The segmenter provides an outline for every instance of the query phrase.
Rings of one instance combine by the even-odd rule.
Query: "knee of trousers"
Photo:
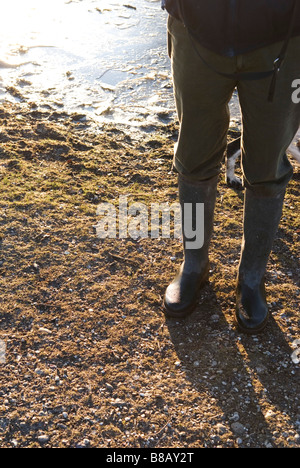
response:
[[[188,180],[198,182],[209,180],[219,176],[222,166],[222,162],[224,161],[225,149],[223,149],[216,155],[214,155],[210,158],[202,158],[200,154],[198,158],[196,157],[191,158],[187,157],[183,157],[175,153],[173,161],[172,170],[180,176],[181,176]]]
[[[284,176],[278,178],[274,178],[267,181],[260,182],[250,181],[244,175],[243,180],[243,184],[245,188],[255,196],[260,197],[275,197],[285,192],[286,188],[293,176],[293,169],[291,166]]]

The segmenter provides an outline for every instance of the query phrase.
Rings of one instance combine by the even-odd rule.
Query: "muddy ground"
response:
[[[0,228],[0,338],[2,343],[0,401],[0,448],[73,448],[78,447],[147,448],[256,448],[299,447],[300,439],[298,339],[299,335],[299,168],[295,167],[294,177],[289,186],[282,221],[268,267],[267,288],[272,318],[264,334],[250,337],[239,334],[234,321],[234,288],[241,241],[243,193],[225,186],[223,173],[219,184],[214,236],[212,241],[210,282],[205,287],[197,310],[186,321],[166,320],[161,304],[165,288],[181,264],[182,252],[179,239],[100,239],[97,235],[97,206],[104,201],[117,204],[119,195],[128,195],[128,202],[177,202],[177,184],[175,174],[171,172],[171,160],[177,128],[176,123],[133,135],[123,129],[107,126],[98,132],[81,116],[37,110],[34,106],[3,104],[0,109]]]

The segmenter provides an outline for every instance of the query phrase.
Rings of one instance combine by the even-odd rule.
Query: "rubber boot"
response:
[[[164,304],[166,316],[177,318],[183,318],[189,315],[193,311],[197,304],[199,291],[208,279],[209,267],[209,262],[208,251],[213,229],[213,224],[218,176],[205,181],[193,181],[185,176],[179,175],[178,181],[179,195],[179,201],[181,206],[182,218],[182,231],[184,255],[184,260],[177,275],[170,285],[167,287],[164,298]],[[200,227],[199,224],[199,204],[204,204],[204,216]],[[201,245],[197,246],[197,235],[200,236],[199,231],[201,227],[203,235]],[[195,240],[191,241],[191,233],[188,233],[191,227],[196,234]]]
[[[261,332],[267,324],[269,315],[265,289],[265,273],[268,260],[281,217],[285,191],[274,197],[258,196],[246,188],[245,194],[244,215],[244,228],[242,250],[237,281],[236,298],[236,317],[239,328],[243,333],[253,334]]]

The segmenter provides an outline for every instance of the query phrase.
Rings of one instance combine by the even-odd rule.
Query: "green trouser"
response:
[[[278,75],[275,96],[273,102],[268,102],[268,96],[271,77],[250,81],[238,81],[219,75],[217,71],[228,74],[240,72],[256,72],[272,70],[274,60],[280,51],[282,42],[249,53],[231,58],[218,55],[204,48],[190,38],[185,27],[176,19],[169,17],[168,24],[168,40],[169,54],[171,58],[175,98],[180,127],[179,137],[175,150],[173,167],[177,172],[199,181],[212,178],[219,173],[226,146],[230,119],[229,102],[235,89],[237,88],[242,117],[242,164],[244,185],[258,194],[272,196],[280,192],[285,188],[292,176],[292,167],[286,155],[286,151],[300,125],[300,104],[293,102],[292,95],[295,90],[292,86],[294,81],[300,79],[300,37],[293,38],[290,43],[285,61]],[[196,46],[202,58],[212,67],[205,65],[196,51]]]

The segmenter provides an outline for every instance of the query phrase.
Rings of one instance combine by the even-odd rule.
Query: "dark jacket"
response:
[[[222,55],[233,56],[260,48],[285,39],[289,29],[295,0],[164,0],[166,10],[173,16],[183,21],[193,36],[205,47]],[[297,6],[292,36],[300,35],[300,0],[296,0]]]

